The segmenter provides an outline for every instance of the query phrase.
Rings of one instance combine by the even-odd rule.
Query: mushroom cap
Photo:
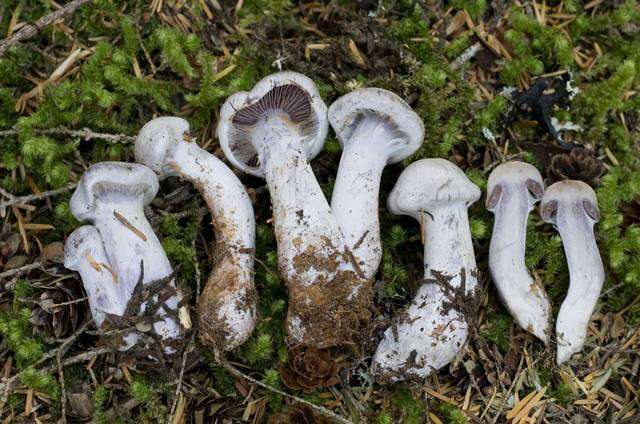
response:
[[[575,180],[563,180],[555,183],[548,187],[543,195],[540,206],[540,214],[542,219],[547,223],[556,224],[556,212],[560,207],[565,208],[574,208],[577,206],[582,207],[587,216],[595,223],[599,221],[600,217],[600,213],[597,204],[597,198],[593,189],[587,184],[581,181]]]
[[[395,149],[388,159],[387,164],[396,163],[405,159],[416,151],[422,144],[424,136],[424,124],[420,118],[402,98],[390,91],[379,88],[362,88],[353,91],[339,98],[328,108],[328,119],[335,132],[339,141],[343,147],[348,143],[361,117],[367,112],[389,120],[388,124],[394,127],[397,138],[393,140]]]
[[[305,137],[302,143],[305,152],[308,159],[313,159],[323,148],[328,129],[327,108],[320,95],[313,81],[309,78],[299,73],[284,71],[267,76],[258,82],[250,92],[238,92],[228,98],[223,105],[220,112],[220,118],[217,129],[217,135],[222,149],[229,162],[242,171],[258,177],[264,177],[262,170],[257,166],[248,163],[237,155],[235,145],[237,141],[236,132],[233,121],[236,112],[259,101],[266,94],[276,87],[287,85],[294,85],[301,89],[308,95],[311,107],[311,118],[316,121],[312,132]],[[240,140],[239,143],[247,143],[247,140]]]
[[[141,196],[143,205],[148,205],[155,197],[159,188],[159,183],[156,174],[149,168],[141,164],[120,162],[101,162],[91,166],[82,176],[70,201],[70,208],[73,215],[81,221],[94,221],[99,198],[109,199]]]
[[[160,117],[150,121],[142,127],[137,136],[135,144],[135,154],[136,160],[150,168],[160,175],[173,175],[174,171],[169,165],[166,160],[169,150],[175,145],[180,142],[187,141],[191,141],[190,128],[189,123],[184,119],[177,117]]]
[[[468,206],[478,200],[481,194],[480,189],[470,181],[461,169],[451,162],[444,159],[433,158],[420,160],[411,164],[403,171],[388,198],[387,205],[391,213],[398,215],[409,215],[419,220],[421,211],[428,211],[433,208],[444,206],[457,202],[461,202]]]
[[[88,249],[92,251],[97,247],[102,246],[103,241],[99,232],[94,226],[88,225],[84,225],[73,231],[67,238],[64,249],[64,266],[68,269],[77,271],[79,268],[80,261],[85,260],[84,252]]]
[[[541,200],[544,192],[544,183],[541,175],[537,168],[530,164],[518,161],[510,161],[500,165],[493,170],[488,178],[487,189],[487,199],[486,206],[489,211],[493,210],[500,198],[503,189],[501,185],[525,185],[529,193],[535,201]]]

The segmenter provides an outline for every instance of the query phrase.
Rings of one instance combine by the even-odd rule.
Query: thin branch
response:
[[[26,265],[16,268],[5,271],[0,274],[0,278],[7,278],[23,274],[42,267],[42,262],[34,262],[34,263]]]
[[[99,139],[109,141],[113,143],[119,143],[126,144],[135,142],[136,137],[124,134],[119,134],[101,133],[95,132],[88,128],[84,128],[77,130],[70,129],[65,127],[55,127],[57,128],[41,129],[34,129],[36,134],[49,135],[61,135],[81,138],[86,141],[93,139]],[[9,129],[0,131],[0,137],[10,137],[18,135],[20,133],[16,127]]]
[[[59,20],[71,15],[81,6],[92,1],[93,0],[73,0],[60,9],[39,19],[32,24],[28,24],[24,26],[18,31],[5,39],[0,41],[0,58],[13,45],[30,38],[34,36],[44,28]]]
[[[13,199],[0,203],[0,210],[7,207],[14,205],[21,204],[26,204],[32,201],[44,199],[44,198],[68,192],[72,190],[76,187],[77,183],[70,183],[65,186],[61,188],[47,191],[36,194],[29,195],[20,197],[13,197]]]

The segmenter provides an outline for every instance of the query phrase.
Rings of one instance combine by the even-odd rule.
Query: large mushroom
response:
[[[331,201],[331,208],[340,226],[347,245],[352,251],[366,278],[374,278],[382,256],[378,211],[380,181],[384,166],[402,161],[412,154],[421,146],[424,135],[424,126],[420,118],[400,97],[389,91],[378,88],[363,88],[354,91],[340,98],[329,107],[328,118],[343,149]]]
[[[525,257],[527,218],[534,205],[543,197],[544,185],[541,175],[535,167],[524,162],[512,161],[500,165],[489,175],[486,202],[487,209],[493,212],[495,217],[489,252],[489,266],[491,275],[503,303],[522,328],[530,332],[547,344],[549,338],[550,305],[542,285],[532,279],[527,270],[525,263]]]
[[[408,307],[395,318],[390,327],[386,330],[373,358],[373,371],[380,382],[392,382],[424,378],[432,372],[450,363],[463,348],[466,342],[468,333],[468,319],[461,307],[474,297],[477,283],[475,259],[467,213],[467,208],[480,198],[480,191],[457,166],[444,159],[424,159],[413,163],[402,172],[388,199],[388,208],[394,214],[411,216],[420,222],[424,241],[424,273],[425,281]]]
[[[91,222],[99,232],[110,266],[117,279],[117,283],[112,287],[121,293],[120,298],[129,302],[139,282],[146,286],[153,282],[161,282],[172,276],[173,270],[158,239],[145,216],[143,208],[153,200],[158,190],[158,179],[152,170],[143,165],[118,162],[102,162],[93,165],[83,174],[70,201],[71,212],[78,220]],[[179,307],[181,296],[177,291],[174,280],[172,279],[158,288],[154,288],[155,293],[150,300],[158,306],[152,328],[155,333],[168,344],[173,340],[183,338],[183,327],[190,327],[189,317],[184,306]],[[140,312],[144,313],[149,302],[142,303]],[[172,351],[171,346],[166,346],[166,352]]]
[[[216,239],[216,262],[198,304],[199,336],[205,344],[224,350],[230,350],[243,343],[251,334],[257,322],[257,295],[253,280],[255,244],[255,221],[253,209],[249,196],[237,176],[220,160],[210,153],[199,147],[191,135],[189,125],[186,120],[176,117],[161,117],[151,121],[142,128],[136,140],[135,153],[137,161],[148,166],[161,176],[178,176],[192,182],[202,194],[211,212]]]
[[[228,160],[243,171],[265,178],[272,200],[274,226],[278,247],[278,260],[280,272],[289,288],[290,298],[286,325],[290,343],[323,348],[342,347],[346,345],[358,345],[370,320],[371,286],[362,273],[345,243],[338,224],[308,162],[322,149],[327,130],[327,110],[313,82],[305,76],[291,72],[282,72],[265,77],[249,92],[239,92],[228,98],[221,110],[217,134]]]
[[[557,346],[557,363],[562,364],[582,349],[586,339],[588,325],[601,291],[605,277],[603,265],[595,238],[593,227],[600,217],[595,193],[588,185],[580,181],[568,180],[558,182],[549,186],[542,197],[540,211],[542,219],[555,227],[561,236],[568,265],[570,279],[568,293],[560,308],[556,324]]]

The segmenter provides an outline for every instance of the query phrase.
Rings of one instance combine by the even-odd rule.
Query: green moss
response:
[[[31,335],[29,319],[31,315],[31,310],[17,305],[14,312],[0,312],[0,335],[2,335],[8,346],[15,354],[16,361],[19,368],[24,368],[38,361],[42,356],[44,351],[44,347],[43,343]]]
[[[504,354],[510,350],[509,335],[509,329],[512,324],[513,320],[508,313],[501,311],[492,315],[491,318],[486,320],[486,327],[482,330],[481,335],[486,339],[497,346]]]
[[[445,423],[450,424],[465,424],[470,422],[470,421],[466,414],[461,410],[455,406],[448,403],[440,403],[437,410],[440,415]]]
[[[59,383],[53,375],[41,372],[32,367],[28,367],[20,373],[20,378],[22,382],[26,387],[45,393],[54,399],[59,399]]]
[[[410,391],[407,389],[397,389],[392,394],[391,401],[395,408],[397,408],[403,418],[402,422],[406,424],[420,424],[424,422],[426,411],[425,404],[419,399],[414,398]]]

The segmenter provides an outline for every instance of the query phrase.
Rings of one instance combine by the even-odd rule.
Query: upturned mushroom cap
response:
[[[412,154],[421,146],[424,136],[424,124],[417,114],[397,95],[390,91],[378,88],[361,88],[344,95],[332,104],[328,110],[328,119],[336,134],[339,141],[343,147],[348,143],[359,123],[364,119],[375,117],[385,121],[385,125],[394,133],[395,138],[391,140],[392,153],[387,161],[388,165],[405,159]]]
[[[67,269],[78,270],[81,262],[87,260],[86,253],[88,252],[95,258],[95,251],[104,251],[102,238],[96,227],[89,225],[84,225],[73,231],[66,239],[64,251],[64,265]]]
[[[557,211],[561,205],[568,210],[573,210],[577,211],[582,210],[586,213],[587,218],[594,222],[598,222],[600,218],[600,213],[598,208],[596,195],[592,188],[587,184],[581,181],[571,180],[556,182],[547,188],[542,199],[540,209],[540,215],[545,222],[557,225],[556,218]]]
[[[122,198],[142,196],[143,205],[148,205],[155,197],[159,188],[158,178],[151,169],[141,164],[118,162],[102,162],[93,165],[83,174],[70,201],[70,208],[73,215],[81,221],[94,221],[99,199],[113,201]]]
[[[419,160],[408,166],[401,174],[387,201],[387,205],[390,212],[397,215],[407,215],[419,220],[421,211],[428,211],[433,208],[444,206],[459,202],[469,206],[480,198],[481,193],[479,188],[471,182],[461,169],[452,163],[443,159],[434,158]]]
[[[531,197],[533,202],[540,200],[544,192],[544,184],[539,171],[533,165],[523,162],[515,161],[511,161],[499,165],[490,175],[488,181],[486,206],[489,211],[493,211],[499,202],[504,189],[502,185],[515,185],[513,186],[525,185]]]
[[[167,175],[175,175],[176,171],[167,162],[166,158],[171,148],[180,142],[191,141],[190,127],[187,121],[178,117],[160,117],[150,121],[142,127],[137,136],[135,146],[135,154],[136,160],[150,168],[162,176]]]
[[[228,160],[236,167],[244,172],[260,177],[264,176],[259,166],[257,154],[247,137],[255,123],[263,117],[274,112],[286,114],[304,137],[302,144],[308,159],[314,158],[322,149],[328,129],[327,108],[312,80],[301,74],[293,72],[280,72],[268,76],[259,81],[250,92],[238,92],[228,98],[221,109],[217,133],[220,144]]]

